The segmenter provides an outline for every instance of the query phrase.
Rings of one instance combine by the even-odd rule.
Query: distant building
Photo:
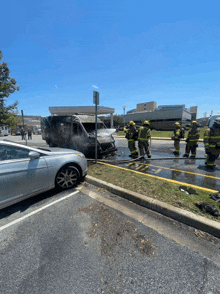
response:
[[[190,111],[192,119],[192,120],[196,120],[197,119],[197,115],[198,107],[196,106],[192,106],[194,107],[190,107]]]
[[[162,105],[158,106],[158,109],[156,110],[167,110],[165,111],[169,110],[173,110],[176,109],[177,110],[181,109],[185,109],[185,104],[181,104],[183,105]]]
[[[179,122],[184,126],[187,124],[191,123],[191,119],[192,119],[191,115],[190,110],[186,109],[185,104],[177,105],[161,105],[157,107],[156,102],[145,103],[137,104],[137,111],[128,112],[125,116],[125,123],[127,123],[131,120],[135,122],[138,125],[142,125],[144,120],[149,120],[152,129],[163,130],[173,130],[175,122]]]
[[[209,118],[210,117],[203,118],[205,117],[197,119],[198,124],[202,126],[203,127],[208,126]]]
[[[145,111],[147,112],[151,112],[155,111],[157,107],[157,103],[153,101],[152,102],[148,102],[142,103],[136,105],[136,110],[137,112],[141,112]]]
[[[133,109],[128,111],[127,110],[127,114],[137,112],[137,109]]]
[[[41,120],[41,116],[23,115],[25,116],[23,116],[24,122],[24,124],[28,126],[29,127],[37,125],[40,125]],[[22,116],[21,115],[17,115],[18,120],[19,119],[22,119]],[[23,122],[18,123],[21,125]]]

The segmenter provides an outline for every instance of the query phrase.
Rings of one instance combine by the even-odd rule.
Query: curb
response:
[[[141,194],[125,189],[87,175],[85,181],[91,184],[105,189],[117,195],[135,203],[157,212],[178,221],[195,228],[206,232],[220,239],[220,223],[207,219],[204,217],[197,215],[193,213],[173,206]]]

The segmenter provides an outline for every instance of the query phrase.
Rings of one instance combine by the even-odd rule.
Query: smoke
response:
[[[116,132],[116,129],[110,128],[112,129],[101,129],[97,130],[97,136],[104,137],[109,136]]]

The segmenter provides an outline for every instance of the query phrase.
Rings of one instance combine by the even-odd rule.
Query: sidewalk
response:
[[[171,218],[190,226],[195,228],[206,232],[220,239],[220,223],[213,221],[201,216],[195,214],[186,210],[178,208],[173,206],[141,194],[125,189],[95,178],[91,176],[87,175],[85,179],[88,183],[107,190],[112,193],[124,198],[137,204],[145,207]]]

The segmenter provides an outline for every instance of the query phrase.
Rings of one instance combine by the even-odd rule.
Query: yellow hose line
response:
[[[180,185],[181,184],[185,186],[187,186],[202,190],[208,192],[212,193],[216,193],[219,191],[210,189],[202,187],[201,187],[194,185],[178,181],[164,178],[140,172],[120,167],[105,163],[101,162],[97,162],[100,164],[101,164],[112,167],[126,171],[127,171],[143,175],[149,177],[154,178],[165,181],[173,183]]]
[[[182,173],[186,173],[200,176],[214,179],[220,180],[220,179],[219,177],[215,177],[206,175],[200,174],[195,173],[182,170],[173,169],[161,166],[157,166],[149,164],[146,164],[146,166],[150,166],[159,168],[164,169],[175,171],[181,172]]]

